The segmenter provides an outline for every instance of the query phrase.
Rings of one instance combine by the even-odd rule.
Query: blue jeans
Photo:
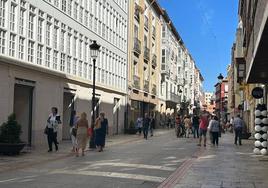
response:
[[[195,138],[197,138],[195,137],[199,138],[199,127],[194,125],[193,128],[194,139]]]

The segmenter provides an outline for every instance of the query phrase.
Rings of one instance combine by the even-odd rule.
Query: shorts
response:
[[[207,131],[208,130],[203,129],[199,129],[199,135],[201,138],[202,134],[205,138],[206,137]]]

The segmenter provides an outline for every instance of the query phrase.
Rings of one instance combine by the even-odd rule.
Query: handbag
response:
[[[48,127],[46,126],[44,130],[44,134],[48,135]]]
[[[91,137],[93,133],[92,128],[88,128],[87,133],[89,137]]]
[[[77,135],[77,128],[72,128],[72,134],[75,138]]]

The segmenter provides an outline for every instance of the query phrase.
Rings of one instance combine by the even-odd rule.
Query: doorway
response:
[[[33,145],[32,144],[32,118],[33,98],[33,91],[34,87],[20,84],[15,84],[14,89],[14,112],[16,116],[16,118],[22,129],[22,133],[20,139],[24,142],[29,146]]]
[[[74,94],[66,92],[64,92],[63,101],[63,116],[62,133],[62,139],[65,140],[70,140],[70,124],[71,112],[75,109],[74,106]]]

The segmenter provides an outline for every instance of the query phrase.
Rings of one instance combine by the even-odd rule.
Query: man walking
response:
[[[204,138],[204,147],[206,147],[206,139],[207,129],[209,121],[208,120],[208,116],[206,112],[203,112],[203,113],[200,120],[199,129],[199,142],[198,146],[201,146],[202,138],[203,136]]]
[[[195,114],[192,119],[193,130],[194,138],[197,138],[195,137],[199,138],[199,117]]]
[[[143,131],[144,137],[147,141],[148,134],[148,130],[150,125],[150,119],[148,113],[145,113],[145,117],[143,123]]]
[[[241,139],[242,133],[242,129],[243,131],[244,125],[245,125],[243,120],[241,119],[239,114],[238,113],[237,117],[235,117],[233,121],[233,125],[235,133],[235,145],[237,145],[237,140],[239,141],[239,145],[242,145]]]

